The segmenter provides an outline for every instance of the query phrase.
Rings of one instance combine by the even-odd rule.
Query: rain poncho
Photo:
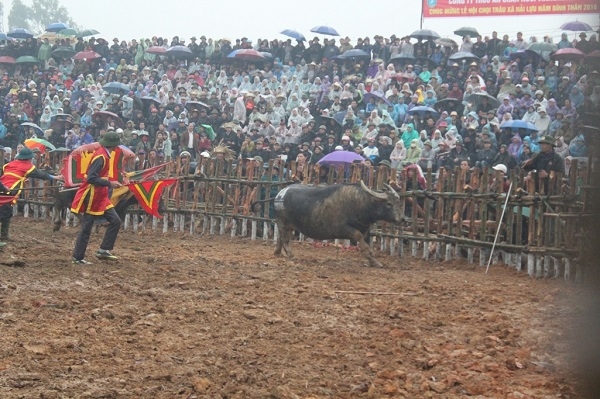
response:
[[[402,134],[400,139],[404,142],[404,146],[407,148],[410,147],[412,141],[416,139],[418,140],[419,138],[419,133],[415,130],[414,129],[412,125],[409,125],[409,126],[406,131]]]
[[[391,166],[393,169],[397,169],[400,164],[406,159],[406,151],[407,151],[402,140],[399,140],[396,144],[396,145],[390,156]]]
[[[570,154],[574,157],[586,157],[587,155],[587,149],[584,138],[583,134],[579,134],[578,136],[573,139],[569,145],[569,150]]]
[[[404,163],[412,163],[414,164],[418,162],[421,156],[421,149],[419,145],[419,139],[415,139],[413,140],[412,140],[409,148],[407,149],[406,156]]]
[[[517,132],[511,139],[511,143],[509,145],[507,150],[509,154],[515,158],[515,160],[516,160],[520,153],[522,148],[522,141],[520,136]]]

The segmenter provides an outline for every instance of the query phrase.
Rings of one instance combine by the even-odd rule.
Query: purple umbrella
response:
[[[380,100],[384,101],[386,104],[391,105],[391,102],[383,96],[382,96],[379,94],[368,92],[369,93],[365,93],[363,98],[365,103],[369,102],[371,98],[375,98],[376,102]]]
[[[564,24],[559,28],[563,30],[574,31],[593,31],[592,27],[588,24],[580,21],[572,21]]]
[[[335,151],[326,155],[320,160],[316,163],[321,164],[327,164],[335,166],[340,166],[346,164],[350,164],[356,161],[364,161],[365,159],[357,153],[349,151]]]

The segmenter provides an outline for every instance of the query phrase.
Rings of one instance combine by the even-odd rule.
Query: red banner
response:
[[[477,17],[494,16],[560,14],[597,13],[600,9],[598,4],[598,0],[423,0],[423,17]]]
[[[134,195],[144,210],[148,213],[159,218],[163,217],[158,213],[159,207],[159,202],[165,187],[169,186],[176,183],[178,179],[165,179],[163,180],[156,180],[134,183],[128,184],[127,186]]]

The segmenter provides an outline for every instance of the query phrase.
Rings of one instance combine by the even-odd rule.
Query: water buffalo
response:
[[[334,185],[322,187],[295,185],[284,188],[277,195],[274,200],[276,220],[279,232],[275,255],[281,255],[282,247],[290,258],[292,254],[289,243],[295,229],[308,237],[319,240],[334,239],[350,239],[357,242],[364,256],[368,259],[371,266],[382,266],[374,257],[372,252],[365,240],[372,224],[381,220],[399,224],[401,219],[399,208],[399,196],[391,187],[386,185],[387,192],[381,193],[371,190],[362,183],[358,185]]]

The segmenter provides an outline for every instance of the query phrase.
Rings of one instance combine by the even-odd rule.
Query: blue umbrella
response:
[[[263,55],[265,59],[269,60],[273,60],[274,59],[273,55],[269,52],[258,52]]]
[[[325,156],[316,163],[321,164],[327,164],[336,166],[340,165],[353,163],[355,161],[363,161],[366,159],[354,152],[348,151],[333,151]]]
[[[366,58],[370,59],[371,57],[368,53],[363,50],[359,49],[352,49],[345,52],[339,56],[342,59],[362,58]]]
[[[500,128],[505,129],[503,128],[512,129],[524,129],[536,131],[540,131],[539,130],[533,123],[527,121],[519,120],[510,120],[503,122],[500,126]]]
[[[20,126],[27,126],[37,130],[39,132],[38,136],[40,137],[44,137],[44,131],[41,127],[34,123],[30,122],[25,122],[20,124],[22,125]]]
[[[519,50],[512,52],[508,55],[510,60],[514,60],[518,57],[520,57],[524,60],[527,58],[532,57],[532,61],[538,61],[542,58],[540,54],[532,50],[527,49],[523,50]]]
[[[437,116],[438,112],[434,109],[428,106],[417,106],[408,110],[408,114],[413,115],[418,113],[421,118],[426,112],[430,112],[433,116]]]
[[[4,33],[0,32],[0,41],[11,40],[13,39],[9,37]]]
[[[583,22],[577,21],[572,21],[564,24],[559,28],[563,30],[574,31],[580,31],[584,32],[587,31],[591,31],[594,29],[588,24]]]
[[[29,31],[23,28],[16,28],[8,32],[7,36],[18,39],[23,39],[32,38],[34,35]]]
[[[66,23],[58,22],[54,22],[56,23],[52,23],[47,26],[46,27],[45,31],[50,32],[58,32],[64,29],[68,29],[69,27]]]
[[[295,39],[299,41],[306,41],[306,39],[303,34],[295,30],[290,29],[286,29],[280,32],[280,33],[287,36]]]
[[[226,58],[235,58],[235,55],[242,49],[236,49],[238,50],[234,50],[228,54]]]
[[[309,30],[312,32],[322,34],[324,35],[339,36],[339,34],[334,28],[327,26],[317,26]]]
[[[108,83],[102,87],[104,91],[113,94],[124,94],[128,93],[131,89],[128,85],[120,82],[112,82]]]

